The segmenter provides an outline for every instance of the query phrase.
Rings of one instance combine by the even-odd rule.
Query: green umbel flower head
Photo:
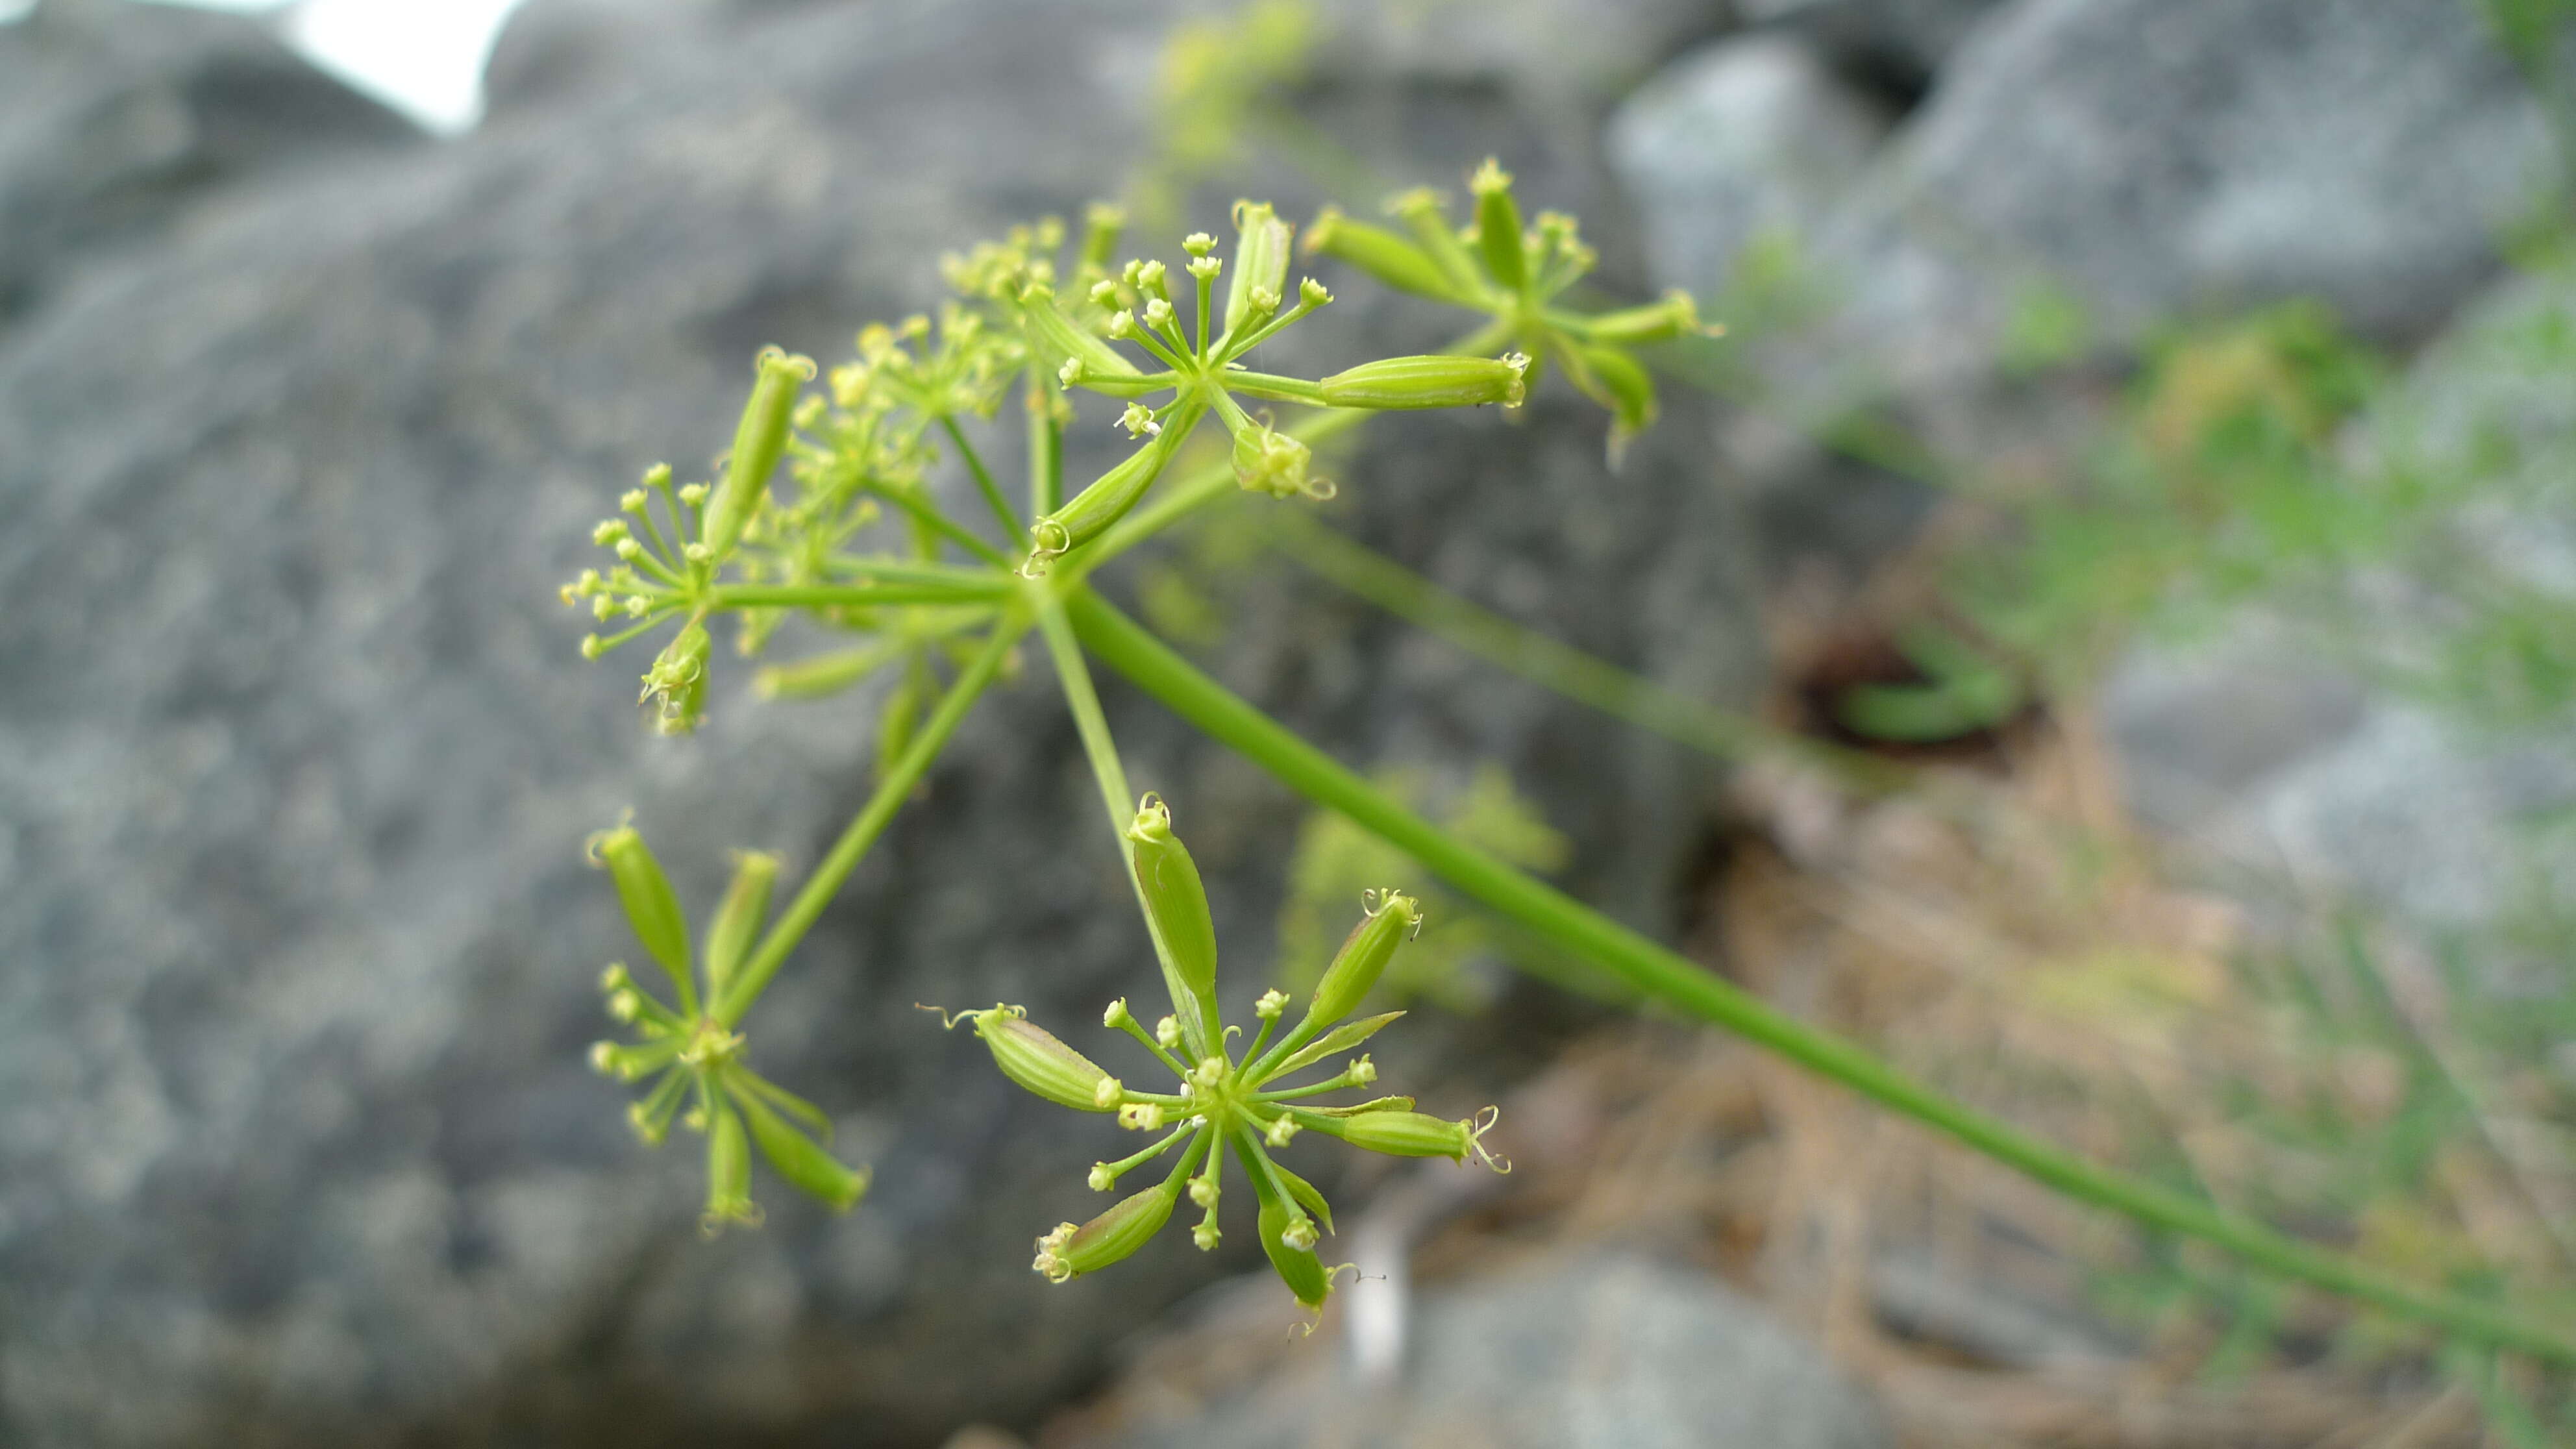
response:
[[[1483,313],[1491,320],[1456,346],[1463,355],[1515,347],[1531,380],[1550,362],[1614,415],[1609,445],[1614,465],[1629,440],[1653,421],[1657,408],[1652,380],[1628,349],[1641,344],[1722,333],[1722,328],[1702,326],[1690,296],[1676,290],[1654,305],[1601,314],[1580,313],[1558,304],[1559,296],[1591,270],[1597,258],[1569,216],[1546,211],[1526,226],[1513,193],[1513,178],[1490,157],[1468,180],[1475,216],[1466,228],[1453,227],[1437,191],[1412,189],[1390,199],[1386,209],[1405,229],[1400,232],[1354,220],[1328,206],[1307,231],[1306,250],[1334,257],[1402,291]],[[1380,402],[1376,406],[1444,406],[1450,401],[1435,388],[1421,384],[1422,403]]]
[[[594,1069],[625,1082],[654,1081],[643,1097],[629,1105],[630,1122],[641,1139],[658,1146],[675,1120],[708,1138],[708,1191],[702,1226],[711,1236],[730,1223],[756,1225],[763,1215],[749,1192],[751,1149],[755,1146],[781,1178],[838,1211],[850,1210],[866,1192],[871,1174],[839,1163],[826,1149],[832,1126],[820,1109],[753,1072],[744,1059],[746,1041],[723,1016],[731,977],[765,924],[779,862],[765,853],[740,854],[733,882],[709,927],[701,950],[693,955],[686,921],[660,865],[632,826],[623,825],[592,837],[588,856],[611,873],[634,933],[668,978],[675,999],[668,1003],[643,988],[623,963],[608,966],[599,981],[611,1019],[635,1030],[638,1040],[596,1042],[590,1054]]]
[[[1273,1156],[1307,1130],[1388,1155],[1478,1160],[1497,1170],[1509,1170],[1481,1142],[1496,1113],[1455,1122],[1416,1112],[1408,1096],[1322,1106],[1316,1099],[1374,1084],[1377,1070],[1366,1054],[1347,1060],[1336,1074],[1293,1086],[1291,1079],[1361,1045],[1404,1013],[1348,1019],[1422,920],[1415,898],[1392,890],[1367,894],[1357,923],[1294,1026],[1273,1041],[1293,1002],[1275,989],[1254,1003],[1258,1030],[1238,1053],[1216,1009],[1214,942],[1200,880],[1162,802],[1148,794],[1127,833],[1149,921],[1173,962],[1171,1012],[1148,1030],[1123,998],[1108,1005],[1103,1027],[1128,1035],[1178,1080],[1175,1092],[1137,1091],[1006,1004],[957,1015],[947,1023],[970,1022],[1006,1076],[1035,1095],[1077,1111],[1114,1115],[1122,1127],[1162,1135],[1132,1156],[1095,1164],[1087,1179],[1093,1191],[1112,1191],[1126,1175],[1179,1150],[1160,1180],[1084,1224],[1065,1222],[1038,1239],[1034,1269],[1056,1283],[1106,1267],[1134,1253],[1161,1230],[1184,1196],[1202,1212],[1191,1238],[1204,1251],[1218,1245],[1223,1165],[1230,1156],[1250,1183],[1262,1247],[1300,1303],[1320,1308],[1336,1275],[1317,1257],[1318,1230],[1331,1231],[1331,1209],[1319,1191]]]

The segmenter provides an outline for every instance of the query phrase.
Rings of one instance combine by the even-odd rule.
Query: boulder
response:
[[[1390,1382],[1358,1378],[1330,1339],[1281,1343],[1274,1322],[1260,1343],[1251,1306],[1214,1301],[1138,1346],[1136,1377],[1122,1388],[1118,1409],[1063,1437],[1071,1445],[1256,1449],[1456,1443],[1519,1449],[1597,1446],[1605,1449],[1875,1449],[1892,1441],[1869,1400],[1843,1380],[1821,1354],[1702,1269],[1619,1249],[1556,1249],[1423,1292],[1415,1311],[1409,1360]]]
[[[1173,1241],[1100,1278],[1052,1289],[1025,1270],[1032,1236],[1091,1205],[1081,1177],[1116,1134],[1009,1088],[975,1043],[912,1009],[1018,1001],[1086,1047],[1102,1003],[1153,980],[1096,797],[1040,653],[989,702],[745,1025],[757,1064],[822,1103],[877,1185],[857,1215],[835,1220],[764,1181],[768,1228],[699,1242],[690,1149],[640,1150],[582,1048],[603,1031],[595,973],[635,948],[579,841],[629,808],[702,913],[734,847],[778,848],[800,877],[866,795],[870,698],[766,708],[725,658],[702,737],[652,740],[631,704],[640,655],[585,667],[553,586],[592,559],[585,531],[653,459],[694,471],[728,436],[760,344],[845,356],[854,327],[935,302],[937,253],[1116,187],[1142,148],[1141,85],[1172,11],[1150,4],[1064,16],[1033,0],[887,4],[754,8],[629,49],[553,103],[506,88],[474,136],[245,174],[176,230],[63,269],[0,336],[0,574],[16,603],[0,624],[0,1439],[41,1449],[79,1444],[699,1441],[929,1443],[970,1416],[1020,1424],[1101,1371],[1107,1344],[1210,1275],[1246,1267],[1247,1233],[1214,1262]],[[1751,690],[1757,646],[1728,504],[1708,489],[1688,401],[1609,475],[1598,411],[1549,391],[1516,423],[1491,415],[1399,419],[1346,468],[1338,522],[1456,586],[1614,659],[1724,700]],[[1666,925],[1711,769],[1287,579],[1248,584],[1243,627],[1211,667],[1354,763],[1503,761],[1577,846],[1571,888]],[[1490,150],[1514,162],[1534,203],[1578,207],[1608,193],[1589,134],[1535,130],[1509,85],[1457,86],[1392,69],[1310,85],[1309,117],[1391,179],[1456,179]],[[1163,790],[1208,869],[1236,998],[1259,991],[1296,802],[1112,681],[1103,686],[1139,786]],[[1538,998],[1487,1023],[1422,1025],[1382,1062],[1525,1059],[1568,1015]],[[1314,323],[1309,360],[1436,344],[1456,323],[1399,306],[1343,305]],[[81,203],[12,148],[0,182],[34,226]],[[1302,216],[1318,188],[1259,173],[1194,200],[1211,230],[1236,190],[1270,186]],[[0,74],[59,62],[24,30],[0,31]],[[1614,211],[1593,225],[1625,292],[1636,272]],[[1428,1074],[1436,1106],[1472,1110],[1485,1086]],[[1106,414],[1082,423],[1081,458],[1110,456]]]
[[[1621,105],[1609,129],[1610,164],[1638,202],[1650,268],[1657,280],[1709,299],[1724,296],[1749,245],[1766,236],[1793,248],[1806,244],[1861,175],[1893,122],[1880,100],[1836,73],[1815,46],[1792,34],[1774,31],[1729,38],[1695,50],[1663,71]]]
[[[2500,237],[2559,177],[2547,114],[2476,10],[2441,0],[2336,0],[2289,7],[2242,0],[2020,0],[1978,27],[1827,230],[1819,263],[1848,282],[1851,300],[1834,338],[1873,341],[1884,353],[1878,369],[1904,387],[1989,371],[2016,306],[2038,287],[2076,300],[2099,343],[2116,344],[2185,313],[2231,310],[2291,296],[2318,297],[2371,336],[2422,337],[2498,267]]]
[[[49,0],[25,19],[0,31],[0,144],[0,330],[36,307],[69,267],[118,251],[166,242],[204,207],[260,178],[356,153],[397,152],[422,145],[421,134],[400,117],[312,69],[263,27],[242,18],[112,0]]]

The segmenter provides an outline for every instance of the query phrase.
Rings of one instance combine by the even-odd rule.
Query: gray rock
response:
[[[1743,0],[1742,9],[1748,21],[1784,23],[1812,36],[1859,66],[1881,71],[1896,85],[1919,87],[1929,83],[1944,62],[1986,16],[2000,8],[1997,0]]]
[[[2445,0],[2018,0],[1985,16],[1942,64],[1928,95],[1870,160],[1807,231],[1802,298],[1741,344],[1755,411],[1727,417],[1718,444],[1752,501],[1770,574],[1855,580],[1908,538],[1935,496],[1923,483],[1825,445],[1843,419],[1870,409],[1967,475],[2045,476],[2069,466],[2099,424],[2104,388],[2032,379],[2021,366],[2035,317],[2074,315],[2064,350],[2114,367],[2156,325],[2187,315],[2314,295],[2376,338],[2417,338],[2437,325],[2497,267],[2497,238],[2559,174],[2545,111],[2473,9]],[[1662,285],[1713,286],[1709,259],[1689,242],[1729,236],[1748,209],[1741,186],[1703,180],[1745,170],[1715,141],[1699,144],[1708,168],[1628,165]],[[1732,89],[1748,102],[1768,94],[1768,121],[1738,122],[1740,135],[1833,135],[1811,116],[1831,81]],[[1631,115],[1685,115],[1686,75],[1663,77]]]
[[[1508,1449],[1600,1446],[1604,1449],[1869,1449],[1891,1442],[1871,1403],[1844,1381],[1820,1355],[1703,1270],[1618,1251],[1566,1250],[1427,1292],[1420,1305],[1414,1356],[1398,1382],[1380,1388],[1352,1383],[1327,1339],[1246,1351],[1259,1370],[1223,1387],[1132,1385],[1121,1394],[1130,1411],[1081,1444],[1259,1449],[1436,1443]],[[1183,1325],[1145,1346],[1144,1373],[1170,1375],[1222,1355],[1206,1326]]]
[[[2022,0],[1978,29],[1833,224],[1821,260],[1853,289],[1837,338],[1875,340],[1886,376],[1911,387],[1986,371],[2015,303],[2039,284],[2080,300],[2102,341],[2117,342],[2185,312],[2231,309],[2289,296],[2317,296],[2373,335],[2422,335],[2496,269],[2498,235],[2556,178],[2553,140],[2542,108],[2473,9],[2442,0],[2339,0],[2291,6],[2240,0]]]
[[[1767,232],[1802,248],[1864,169],[1892,122],[1878,100],[1836,75],[1814,48],[1791,34],[1765,33],[1724,40],[1702,48],[1670,66],[1621,106],[1608,131],[1610,164],[1637,201],[1651,271],[1659,282],[1712,298],[1724,293],[1746,246]]]
[[[681,745],[646,739],[630,703],[638,657],[584,668],[551,587],[590,558],[583,532],[646,461],[703,459],[728,436],[754,347],[770,341],[836,357],[856,324],[932,301],[936,253],[1113,185],[1138,144],[1137,74],[1169,12],[921,2],[757,11],[622,58],[588,95],[508,106],[457,145],[272,171],[192,213],[181,244],[92,259],[47,287],[0,344],[0,574],[16,603],[0,621],[0,1439],[16,1445],[771,1440],[926,1444],[968,1417],[1019,1422],[1099,1370],[1105,1345],[1208,1274],[1247,1266],[1165,1245],[1104,1279],[1051,1290],[1024,1270],[1033,1234],[1088,1205],[1080,1178],[1108,1139],[1002,1083],[970,1040],[941,1033],[911,1005],[1022,1001],[1079,1039],[1105,999],[1151,979],[1088,777],[1040,661],[971,719],[957,747],[747,1024],[756,1061],[831,1110],[877,1187],[857,1216],[834,1221],[769,1187],[766,1231],[698,1243],[687,1150],[640,1151],[580,1051],[600,1031],[594,972],[633,946],[578,840],[631,804],[693,905],[713,900],[729,847],[773,846],[801,873],[865,795],[865,698],[799,710],[754,707],[725,668],[706,735]],[[1726,505],[1703,484],[1687,409],[1607,476],[1597,412],[1550,394],[1525,418],[1406,418],[1344,472],[1346,525],[1474,595],[1624,663],[1727,698],[1749,689],[1754,637]],[[1259,581],[1218,672],[1346,759],[1505,760],[1581,852],[1569,886],[1655,924],[1693,832],[1706,767],[1422,644],[1295,580]],[[1172,796],[1210,874],[1237,995],[1258,991],[1294,803],[1114,682],[1104,687],[1139,783]],[[1499,150],[1544,205],[1604,194],[1589,137],[1520,128],[1508,88],[1405,87],[1398,76],[1319,90],[1319,126],[1413,120],[1370,159],[1394,175],[1452,177]],[[1554,1008],[1443,1031],[1381,1054],[1390,1076],[1474,1045],[1507,1061],[1546,1043]],[[1434,342],[1452,324],[1398,307],[1341,307],[1316,324],[1319,352]],[[1488,1089],[1430,1077],[1431,1100],[1463,1113]]]
[[[0,327],[37,306],[62,269],[124,248],[149,245],[176,232],[201,204],[256,177],[358,152],[395,151],[421,144],[420,133],[396,115],[312,69],[263,28],[245,19],[114,0],[52,0],[0,35],[0,220]]]

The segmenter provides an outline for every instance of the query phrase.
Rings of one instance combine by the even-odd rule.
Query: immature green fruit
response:
[[[1079,254],[1079,264],[1084,272],[1104,270],[1114,252],[1126,219],[1124,210],[1109,203],[1093,203],[1085,212],[1085,230]]]
[[[1274,311],[1284,291],[1285,274],[1291,253],[1292,228],[1277,216],[1271,203],[1238,200],[1232,210],[1238,238],[1224,314],[1225,326],[1236,333],[1246,333],[1263,318],[1256,316],[1250,298],[1256,289],[1266,294]]]
[[[1187,848],[1172,831],[1169,809],[1157,796],[1145,795],[1126,833],[1133,850],[1135,873],[1143,899],[1183,986],[1193,995],[1198,1015],[1211,1018],[1217,967],[1217,945],[1209,906],[1200,875]]]
[[[1499,286],[1516,293],[1524,289],[1528,281],[1521,219],[1511,192],[1512,179],[1493,158],[1488,158],[1470,179],[1470,188],[1476,199],[1479,249],[1487,272]]]
[[[1481,298],[1489,293],[1477,270],[1474,259],[1448,221],[1440,194],[1428,188],[1413,188],[1388,199],[1386,210],[1404,221],[1413,233],[1416,243],[1451,283],[1451,290],[1462,298]]]
[[[708,1198],[700,1229],[710,1237],[720,1232],[727,1223],[758,1224],[762,1215],[749,1196],[749,1149],[743,1121],[729,1103],[718,1098],[708,1130]]]
[[[1724,328],[1702,326],[1694,300],[1687,292],[1672,290],[1656,303],[1584,318],[1584,331],[1597,342],[1623,346],[1665,341],[1687,336],[1721,334]]]
[[[685,918],[664,872],[636,830],[624,825],[593,837],[591,857],[609,870],[628,919],[639,941],[673,978],[685,1000],[690,999],[688,980],[690,954]]]
[[[1312,450],[1304,441],[1266,426],[1248,425],[1236,431],[1230,459],[1241,488],[1279,498],[1304,496],[1320,500],[1332,498],[1337,490],[1331,481],[1312,474]]]
[[[656,729],[667,736],[692,732],[703,718],[712,640],[701,619],[692,618],[667,644],[644,675],[638,701],[658,700]]]
[[[866,1192],[871,1176],[864,1170],[854,1170],[837,1161],[815,1141],[793,1127],[750,1092],[731,1093],[763,1155],[782,1179],[840,1213],[850,1210]]]
[[[1339,1119],[1324,1129],[1355,1146],[1388,1155],[1411,1157],[1445,1157],[1462,1163],[1478,1137],[1472,1120],[1447,1121],[1414,1111],[1373,1112]]]
[[[1118,521],[1143,497],[1193,428],[1205,405],[1198,400],[1184,401],[1159,433],[1057,511],[1036,521],[1031,528],[1035,560],[1059,555],[1092,539]]]
[[[1336,207],[1326,206],[1307,230],[1305,249],[1310,254],[1319,252],[1350,264],[1398,290],[1446,301],[1460,300],[1459,290],[1432,259],[1413,243],[1391,231],[1353,220]]]
[[[708,998],[721,999],[735,970],[749,950],[766,921],[780,862],[777,856],[763,852],[746,851],[737,853],[735,875],[707,931],[704,943]]]
[[[1525,375],[1530,361],[1517,352],[1498,359],[1432,355],[1401,357],[1364,364],[1321,379],[1319,386],[1324,402],[1329,406],[1386,410],[1439,408],[1499,403],[1518,407],[1525,395]]]
[[[1138,368],[1104,339],[1075,325],[1057,306],[1052,288],[1042,284],[1029,286],[1018,298],[1032,340],[1041,344],[1051,356],[1068,358],[1081,364],[1077,377],[1095,383],[1141,376]]]
[[[1065,1223],[1038,1239],[1033,1269],[1057,1284],[1105,1267],[1133,1254],[1156,1234],[1168,1220],[1179,1196],[1179,1182],[1169,1181],[1130,1196],[1081,1226]]]
[[[1009,1079],[1044,1099],[1082,1112],[1107,1112],[1116,1110],[1115,1080],[1094,1063],[1040,1027],[1026,1021],[1023,1008],[999,1005],[991,1009],[969,1014],[978,1036],[986,1043],[999,1067]],[[1112,1089],[1104,1094],[1104,1083]]]
[[[1614,413],[1614,443],[1638,433],[1653,422],[1657,409],[1653,383],[1647,371],[1625,352],[1615,347],[1585,346],[1577,348],[1577,366],[1569,370],[1589,395],[1611,407]]]
[[[783,454],[799,389],[817,373],[813,360],[771,346],[758,355],[756,383],[741,418],[725,471],[704,514],[701,539],[712,559],[722,560],[731,550],[764,493],[769,478]]]
[[[1316,988],[1308,1013],[1310,1021],[1332,1023],[1356,1010],[1384,972],[1397,947],[1416,929],[1422,917],[1416,898],[1391,891],[1350,933]]]
[[[1279,1197],[1250,1148],[1238,1141],[1235,1149],[1254,1187],[1258,1202],[1257,1235],[1276,1272],[1301,1304],[1318,1309],[1330,1294],[1331,1276],[1313,1250],[1313,1223],[1303,1210]]]

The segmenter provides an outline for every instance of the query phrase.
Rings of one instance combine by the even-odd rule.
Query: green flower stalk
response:
[[[1087,1179],[1092,1190],[1108,1192],[1127,1174],[1179,1148],[1181,1154],[1157,1186],[1129,1196],[1086,1224],[1064,1223],[1038,1239],[1034,1268],[1059,1283],[1127,1258],[1164,1227],[1184,1193],[1203,1213],[1191,1236],[1202,1251],[1218,1245],[1223,1162],[1231,1155],[1253,1187],[1258,1237],[1285,1284],[1309,1308],[1323,1305],[1336,1275],[1317,1258],[1318,1224],[1329,1232],[1332,1213],[1320,1193],[1272,1156],[1309,1128],[1364,1149],[1397,1156],[1441,1156],[1508,1169],[1481,1144],[1497,1112],[1454,1123],[1415,1112],[1408,1096],[1322,1106],[1315,1099],[1373,1084],[1377,1070],[1364,1054],[1323,1079],[1294,1085],[1287,1080],[1363,1043],[1404,1013],[1346,1021],[1421,919],[1415,898],[1393,891],[1375,893],[1297,1025],[1274,1041],[1290,999],[1274,989],[1254,1003],[1257,1030],[1239,1052],[1216,1013],[1214,939],[1205,894],[1162,802],[1148,795],[1127,832],[1150,922],[1174,958],[1181,985],[1168,1015],[1149,1033],[1122,997],[1106,1008],[1103,1027],[1128,1035],[1178,1080],[1174,1093],[1136,1091],[1005,1004],[947,1019],[971,1022],[1006,1077],[1047,1101],[1088,1113],[1115,1113],[1122,1127],[1165,1135],[1131,1157],[1096,1163]],[[1202,1016],[1214,1051],[1189,1061],[1180,1015]]]
[[[779,863],[774,856],[747,852],[738,857],[734,880],[708,929],[703,955],[692,960],[686,919],[658,862],[633,827],[622,825],[593,837],[588,855],[611,874],[633,931],[669,977],[676,1000],[668,1003],[645,991],[622,963],[607,966],[599,981],[610,1018],[636,1031],[636,1041],[598,1041],[590,1053],[593,1068],[620,1081],[654,1083],[629,1109],[630,1124],[647,1145],[662,1143],[674,1121],[707,1136],[707,1199],[701,1227],[712,1236],[729,1224],[757,1225],[763,1216],[750,1195],[750,1151],[755,1146],[781,1178],[837,1211],[848,1211],[866,1194],[870,1173],[842,1164],[825,1149],[832,1125],[819,1109],[754,1072],[744,1060],[745,1038],[712,1014],[765,923]],[[703,991],[692,976],[702,966]]]

